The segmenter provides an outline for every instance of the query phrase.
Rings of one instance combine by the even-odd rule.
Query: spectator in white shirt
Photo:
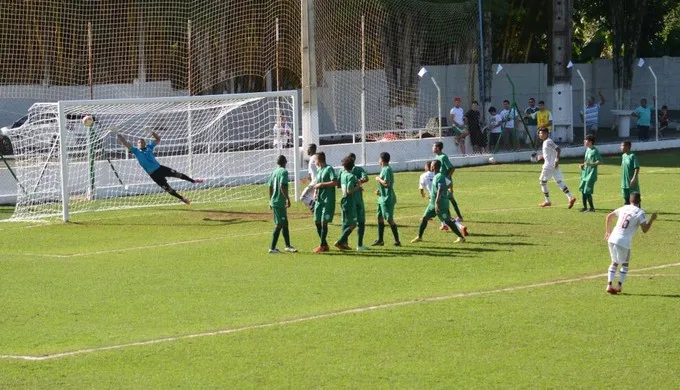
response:
[[[512,139],[512,143],[515,149],[519,149],[518,139],[515,127],[515,120],[519,115],[516,109],[510,107],[510,102],[507,100],[503,100],[503,109],[500,113],[504,125],[502,130],[504,147],[506,149],[510,149],[510,139]]]

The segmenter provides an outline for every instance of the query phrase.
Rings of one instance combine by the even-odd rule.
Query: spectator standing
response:
[[[656,104],[656,99],[653,95],[652,100],[654,104],[651,107],[647,105],[647,100],[643,98],[640,105],[631,115],[637,119],[638,141],[649,141],[649,130],[651,122],[651,114],[653,109]]]

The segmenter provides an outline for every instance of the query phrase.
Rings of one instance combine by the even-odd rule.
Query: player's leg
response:
[[[332,223],[333,219],[335,204],[328,204],[323,207],[322,215],[321,246],[327,251],[329,250],[329,246],[327,241],[328,231],[328,223]]]
[[[622,194],[624,201],[624,205],[629,205],[630,203],[630,189],[626,188],[623,188],[622,190]]]
[[[451,203],[458,218],[462,221],[463,219],[463,217],[459,209],[459,207],[454,195],[453,190],[454,189],[450,188],[449,197],[449,199]]]
[[[193,183],[201,183],[205,180],[201,179],[193,179],[186,175],[173,169],[166,166],[160,165],[162,166],[158,169],[162,171],[165,177],[173,177],[177,178]]]
[[[365,207],[363,203],[357,205],[357,250],[361,251],[369,248],[364,246],[363,241],[365,230]]]
[[[582,197],[582,202],[583,206],[580,212],[585,212],[588,210],[587,205],[587,201],[588,197],[586,193],[587,187],[587,181],[586,181],[582,179],[580,182],[579,187],[579,192],[581,193]]]
[[[384,237],[385,221],[383,213],[384,205],[379,203],[378,202],[377,208],[377,212],[378,234],[378,238],[373,242],[372,246],[384,246]]]
[[[440,220],[448,225],[452,232],[458,236],[457,242],[464,242],[465,239],[454,222],[452,221],[450,212],[447,207],[447,209],[443,210],[440,209],[440,211],[437,215]]]
[[[624,249],[613,243],[608,243],[609,253],[610,251],[611,262],[610,266],[608,270],[608,276],[607,283],[606,292],[611,294],[615,294],[617,293],[616,289],[613,284],[618,267],[620,260],[621,253],[620,249]]]
[[[564,183],[563,181],[563,177],[560,169],[555,167],[553,175],[553,179],[558,186],[560,187],[567,197],[568,199],[569,208],[571,209],[575,203],[576,199],[570,192],[568,188]]]
[[[323,218],[323,204],[317,201],[314,205],[314,221],[316,228],[320,241],[319,247],[314,248],[314,252],[316,253],[324,251],[321,240],[323,235],[323,228],[322,224]]]
[[[396,223],[393,218],[394,216],[394,203],[390,202],[385,204],[383,217],[388,223],[392,232],[394,239],[394,245],[399,246],[401,245],[399,237],[398,228]]]
[[[342,225],[342,230],[341,235],[337,242],[335,242],[335,246],[339,249],[344,250],[350,249],[348,245],[348,238],[349,236],[356,226],[356,213],[355,205],[351,205],[351,210],[345,206],[343,206],[341,211]]]
[[[173,196],[177,198],[181,201],[186,204],[190,204],[190,201],[175,191],[168,183],[166,179],[162,174],[159,169],[150,174],[150,176],[154,182],[162,188],[168,193]]]
[[[272,211],[274,220],[275,228],[272,234],[272,239],[271,244],[269,249],[269,253],[280,253],[280,251],[276,248],[279,236],[283,228],[283,221],[285,221],[285,215],[281,214],[281,207],[272,207]],[[283,208],[284,214],[285,212],[285,208]]]
[[[548,180],[552,177],[552,169],[548,168],[543,168],[539,177],[539,181],[541,189],[544,195],[544,202],[538,204],[540,205],[538,206],[545,207],[551,206],[551,202],[548,188],[547,184]]]
[[[278,218],[278,222],[275,218],[275,223],[277,223],[281,226],[281,232],[283,236],[285,244],[285,251],[290,252],[297,252],[297,249],[291,245],[289,229],[289,225],[287,215],[287,210],[285,207],[281,207],[278,212],[279,217]]]
[[[428,224],[428,221],[436,215],[435,209],[428,205],[426,208],[420,223],[417,237],[410,241],[413,243],[419,242],[421,241],[425,230]]]
[[[586,191],[587,199],[589,206],[589,212],[595,212],[595,210],[593,202],[593,197],[595,181],[591,181],[587,183]]]

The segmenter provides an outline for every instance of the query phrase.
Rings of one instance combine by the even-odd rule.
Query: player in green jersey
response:
[[[620,147],[622,154],[622,179],[621,183],[622,189],[622,195],[624,199],[624,205],[630,204],[630,193],[640,193],[639,180],[639,174],[640,166],[637,158],[635,154],[631,152],[632,145],[630,141],[623,141]]]
[[[581,172],[580,177],[581,182],[580,183],[579,190],[582,194],[583,208],[579,211],[584,212],[594,212],[595,210],[592,196],[594,192],[594,186],[598,176],[598,166],[603,162],[598,149],[594,145],[595,141],[595,137],[592,133],[585,137],[584,143],[586,150],[584,158],[584,162],[580,165]]]
[[[286,168],[287,160],[285,156],[280,155],[277,160],[278,167],[271,174],[267,183],[269,191],[269,206],[273,213],[275,227],[270,248],[268,253],[276,254],[281,253],[276,247],[280,232],[283,233],[285,244],[285,251],[290,252],[298,252],[290,243],[289,228],[288,224],[287,209],[291,205],[288,191],[289,175]]]
[[[394,219],[394,208],[397,201],[394,189],[394,177],[392,169],[389,165],[390,159],[390,154],[386,152],[382,152],[379,159],[379,163],[382,168],[380,174],[376,178],[378,185],[376,192],[378,199],[377,209],[378,225],[378,238],[373,242],[373,246],[384,246],[384,237],[385,221],[387,221],[393,233],[395,246],[401,246],[398,233],[398,229]]]
[[[320,245],[313,250],[316,253],[326,252],[330,249],[327,242],[328,228],[328,224],[332,222],[335,209],[335,188],[337,184],[337,178],[334,170],[332,166],[326,164],[326,158],[325,153],[320,152],[315,154],[317,170],[314,198],[315,202],[314,207],[314,220],[320,240]]]
[[[450,201],[459,220],[463,222],[463,218],[456,201],[453,192],[453,182],[452,175],[455,169],[450,161],[448,157],[443,151],[443,142],[435,142],[432,150],[435,155],[435,159],[440,162],[441,166],[441,173],[448,179],[450,183],[448,187],[447,199]],[[442,230],[446,230],[444,223],[442,226]]]
[[[355,199],[357,219],[357,251],[363,251],[369,249],[369,247],[363,245],[363,241],[365,230],[365,225],[366,221],[365,214],[365,206],[363,196],[363,186],[360,190],[353,193]],[[356,155],[353,153],[348,154],[355,162],[352,172],[360,185],[369,181],[368,176],[364,168],[356,165]]]
[[[360,183],[355,176],[352,171],[354,167],[354,158],[347,156],[342,161],[343,169],[340,174],[340,186],[342,193],[342,197],[340,202],[341,206],[342,230],[342,235],[334,245],[341,250],[347,250],[351,249],[348,244],[348,238],[357,225],[357,213],[355,193],[361,193],[361,187]]]
[[[435,173],[430,192],[429,203],[421,220],[419,228],[418,236],[410,242],[415,243],[422,241],[422,237],[427,226],[429,220],[436,215],[442,223],[446,223],[449,228],[458,236],[457,242],[465,242],[465,239],[454,223],[451,218],[447,196],[448,188],[447,190],[446,176],[443,171],[441,161],[435,160],[430,164],[432,173]]]

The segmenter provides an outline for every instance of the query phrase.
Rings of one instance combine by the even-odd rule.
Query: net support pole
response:
[[[582,82],[583,86],[582,99],[583,97],[582,113],[583,113],[582,117],[583,127],[583,134],[584,140],[587,135],[586,116],[586,105],[587,107],[586,98],[586,81],[579,69],[575,69]]]
[[[362,14],[361,21],[361,61],[362,65],[361,82],[361,141],[362,163],[365,167],[367,164],[366,137],[366,84],[365,80],[366,76],[366,69],[365,64],[366,60],[365,41],[365,16]]]
[[[438,121],[437,119],[438,124],[439,138],[440,140],[442,137],[442,106],[441,91],[434,77],[430,74],[430,77],[433,83],[437,90],[438,102]]]
[[[293,165],[295,170],[294,185],[294,199],[299,202],[300,198],[300,182],[299,175],[301,171],[299,164],[299,160],[302,160],[300,154],[298,151],[297,141],[300,135],[300,126],[299,107],[300,95],[298,91],[292,94],[292,109],[293,139],[295,140],[293,150]]]
[[[92,41],[92,22],[88,22],[87,32],[88,36],[88,75],[89,95],[89,99],[94,99],[93,92],[93,64]]]
[[[655,110],[655,121],[656,137],[656,141],[660,140],[659,139],[659,125],[658,106],[658,102],[656,101],[654,102]],[[654,98],[658,100],[658,80],[656,75],[651,66],[647,66],[654,79]]]
[[[190,101],[187,105],[187,130],[188,166],[188,172],[190,177],[193,177],[193,158],[192,125],[192,115],[191,104]],[[192,29],[191,20],[187,20],[187,64],[188,86],[188,95],[192,96],[192,46]]]
[[[58,105],[59,140],[60,166],[60,177],[62,204],[62,218],[64,222],[69,222],[69,200],[68,181],[69,177],[68,168],[68,154],[66,148],[63,147],[63,141],[65,138],[67,130],[66,127],[67,123],[63,105],[64,103],[60,101]]]

